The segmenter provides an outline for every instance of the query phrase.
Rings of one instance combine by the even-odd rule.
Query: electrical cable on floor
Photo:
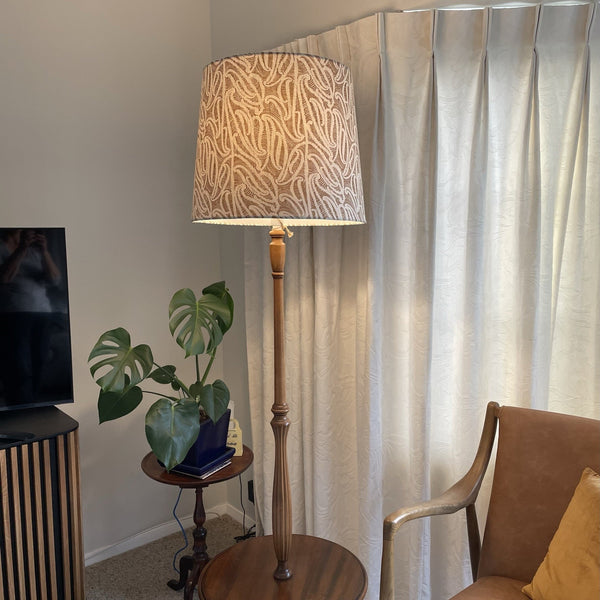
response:
[[[255,529],[255,525],[253,525],[246,531],[245,523],[246,519],[246,513],[243,501],[243,490],[241,474],[238,476],[240,487],[240,504],[242,509],[243,515],[243,521],[242,526],[244,534],[240,536],[235,536],[234,538],[236,542],[239,542],[255,536],[255,532],[251,530]]]
[[[243,488],[241,474],[238,475],[240,490],[240,503],[243,513],[243,521],[242,525],[244,534],[246,534],[246,530],[245,523],[246,514],[244,505],[243,500]]]
[[[177,557],[182,552],[187,548],[189,544],[187,535],[183,526],[176,513],[176,510],[178,506],[183,488],[180,488],[175,504],[172,511],[173,516],[178,524],[184,539],[185,545],[174,553],[172,564],[173,568],[179,575],[179,570],[176,565]]]

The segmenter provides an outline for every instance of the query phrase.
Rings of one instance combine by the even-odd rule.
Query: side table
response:
[[[275,555],[272,536],[259,537],[246,540],[228,548],[211,560],[202,573],[199,585],[200,600],[363,600],[368,586],[366,571],[357,557],[348,550],[333,542],[312,536],[293,534],[289,562],[292,573],[291,579],[279,581],[274,579],[273,572],[277,562]]]
[[[196,500],[193,518],[195,523],[193,552],[191,556],[183,556],[180,560],[180,581],[172,580],[167,583],[172,589],[179,590],[185,586],[184,600],[192,600],[194,590],[198,584],[201,571],[210,559],[207,552],[205,523],[206,517],[203,502],[203,490],[210,485],[229,480],[244,472],[251,464],[253,460],[253,452],[244,444],[242,456],[232,457],[231,464],[203,479],[168,471],[160,465],[155,455],[151,452],[144,457],[141,464],[143,472],[151,478],[163,484],[174,485],[184,489],[192,488],[196,491]]]

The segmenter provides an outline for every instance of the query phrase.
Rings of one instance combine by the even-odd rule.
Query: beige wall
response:
[[[182,286],[198,289],[220,277],[219,242],[217,230],[189,223],[198,107],[202,66],[210,60],[209,0],[55,0],[51,2],[7,0],[0,10],[0,226],[66,226],[67,234],[74,371],[75,403],[64,409],[80,422],[81,462],[85,549],[89,554],[170,520],[177,490],[149,480],[140,470],[140,460],[148,450],[144,434],[143,411],[99,427],[96,410],[97,389],[85,364],[89,350],[101,332],[121,324],[131,331],[135,342],[148,342],[165,363],[182,358],[169,334],[166,313],[171,294]],[[207,506],[226,502],[226,491],[216,488],[207,494]],[[190,514],[193,497],[186,493],[180,515]]]
[[[397,9],[408,2],[400,0],[343,0],[299,0],[212,0],[211,5],[211,13],[212,49],[214,58],[246,52],[266,50],[306,35],[320,32],[383,9]]]

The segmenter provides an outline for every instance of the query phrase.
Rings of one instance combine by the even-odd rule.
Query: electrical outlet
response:
[[[254,484],[253,480],[249,480],[248,483],[248,498],[250,502],[254,503]]]

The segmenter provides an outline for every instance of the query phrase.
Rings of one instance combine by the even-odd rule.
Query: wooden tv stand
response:
[[[0,600],[81,600],[85,597],[83,575],[84,568],[81,519],[80,484],[77,422],[54,406],[9,412],[0,412],[0,485],[2,492],[0,499]]]

